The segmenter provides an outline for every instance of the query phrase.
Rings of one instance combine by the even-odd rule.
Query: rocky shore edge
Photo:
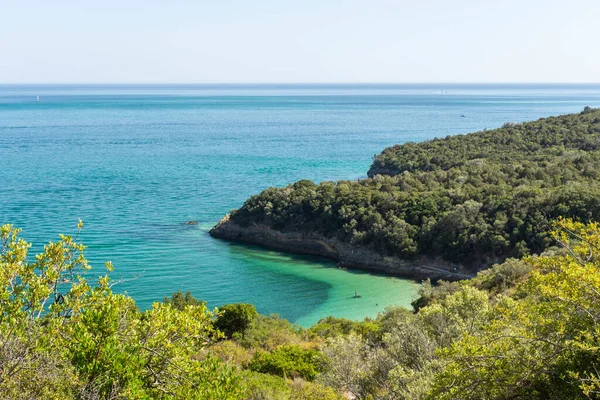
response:
[[[340,268],[355,269],[386,274],[421,281],[429,278],[433,281],[441,280],[452,281],[473,278],[470,274],[459,272],[457,266],[442,260],[424,257],[413,260],[406,260],[390,256],[384,256],[366,248],[349,244],[314,233],[286,232],[277,231],[265,225],[254,224],[244,228],[230,220],[228,214],[208,232],[213,237],[224,240],[258,245],[263,247],[290,253],[321,256],[338,262]]]

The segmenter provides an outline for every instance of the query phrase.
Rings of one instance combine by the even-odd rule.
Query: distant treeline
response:
[[[550,243],[548,233],[551,221],[559,217],[568,217],[580,221],[598,220],[600,215],[600,110],[587,107],[581,113],[548,118],[520,124],[507,123],[502,128],[419,143],[409,143],[388,148],[376,157],[369,171],[370,178],[357,181],[324,182],[318,185],[306,179],[284,188],[270,188],[248,199],[240,209],[231,212],[231,221],[242,226],[259,223],[280,231],[317,232],[327,237],[366,247],[382,254],[410,258],[423,255],[442,258],[474,271],[511,257],[518,257],[543,251]]]

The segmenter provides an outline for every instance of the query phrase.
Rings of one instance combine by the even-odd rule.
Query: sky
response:
[[[600,36],[600,0],[371,0],[367,1],[347,0],[213,0],[101,0],[0,0],[0,83],[260,83],[333,82],[358,83],[379,82],[402,83],[435,82],[600,82],[600,52],[597,47]]]

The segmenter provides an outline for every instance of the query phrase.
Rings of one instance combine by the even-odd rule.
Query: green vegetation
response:
[[[92,285],[85,276],[89,266],[83,254],[84,247],[71,236],[62,236],[59,242],[48,244],[34,262],[27,262],[28,243],[18,238],[18,231],[6,224],[0,230],[0,397],[14,399],[46,398],[55,399],[339,399],[346,398],[371,399],[595,399],[600,393],[600,328],[600,226],[560,219],[554,232],[548,234],[562,249],[521,260],[512,259],[481,272],[473,280],[423,285],[415,312],[392,306],[376,318],[356,321],[327,317],[309,329],[301,329],[276,316],[260,316],[250,304],[232,304],[210,313],[203,302],[178,292],[146,311],[139,311],[130,297],[112,293],[109,276],[102,276]],[[229,328],[230,336],[223,335],[216,327]]]
[[[257,372],[266,373],[284,377],[301,377],[310,381],[314,380],[322,369],[320,364],[322,364],[320,353],[313,349],[304,349],[297,345],[282,345],[271,352],[257,352],[249,364],[250,369]]]
[[[595,398],[600,390],[600,379],[596,371],[600,360],[598,323],[600,315],[600,227],[594,223],[586,225],[568,220],[559,220],[556,231],[548,235],[563,248],[523,260],[511,259],[479,273],[473,280],[423,285],[417,311],[413,312],[399,307],[391,307],[374,319],[356,321],[327,317],[308,330],[301,330],[287,325],[275,317],[260,317],[253,321],[247,335],[259,334],[263,338],[270,329],[284,339],[271,347],[261,347],[259,339],[249,337],[228,348],[228,354],[246,353],[245,357],[236,356],[238,367],[275,376],[303,375],[300,371],[314,371],[316,375],[303,377],[320,386],[361,399],[496,399],[518,398],[535,399],[578,399]],[[267,390],[266,378],[261,378],[262,391]],[[265,375],[252,375],[256,386],[256,379]]]
[[[215,322],[215,327],[225,334],[229,338],[236,334],[241,334],[243,338],[244,333],[258,313],[253,305],[238,303],[236,304],[229,304],[222,307],[219,315]]]
[[[177,310],[182,311],[188,306],[198,306],[205,305],[205,302],[198,300],[192,296],[191,292],[186,292],[185,295],[180,291],[172,294],[170,298],[166,297],[163,302],[170,305]]]
[[[362,398],[389,399],[574,399],[597,398],[600,388],[597,366],[600,360],[598,320],[600,313],[600,227],[596,224],[585,225],[568,221],[559,221],[559,229],[551,235],[569,251],[524,260],[512,260],[481,273],[473,280],[423,288],[429,303],[414,314],[398,309],[389,309],[374,322],[380,327],[380,336],[363,336],[354,332],[328,337],[322,351],[331,364],[319,381]]]
[[[368,174],[372,176],[385,169],[387,175],[396,175],[408,171],[424,171],[445,170],[466,165],[474,160],[484,159],[496,163],[523,163],[527,166],[550,162],[562,153],[572,151],[591,151],[600,150],[600,142],[596,139],[599,131],[600,115],[597,111],[587,106],[582,113],[547,118],[521,124],[507,123],[500,129],[488,130],[472,134],[449,136],[442,140],[438,139],[419,143],[410,143],[394,146],[384,150],[380,155],[376,156]]]
[[[394,176],[378,176],[358,182],[322,183],[302,181],[284,189],[270,189],[250,199],[233,217],[238,224],[263,223],[278,229],[308,229],[380,251],[410,257],[426,252],[473,266],[503,260],[466,281],[424,283],[412,311],[399,307],[390,307],[373,319],[358,321],[327,317],[309,329],[302,329],[277,316],[261,316],[251,304],[228,304],[212,312],[191,294],[178,292],[142,312],[130,297],[113,293],[109,275],[113,265],[106,263],[107,274],[94,278],[77,237],[63,235],[34,258],[27,257],[30,244],[19,238],[19,231],[8,224],[0,227],[0,399],[164,399],[335,400],[352,398],[377,400],[490,399],[587,399],[600,397],[600,224],[588,221],[598,215],[597,151],[600,111],[586,109],[582,114],[548,119],[498,130],[498,141],[486,132],[451,139],[453,152],[438,151],[434,141],[382,155],[378,169],[398,155]]]
[[[241,381],[234,369],[213,356],[197,357],[209,343],[219,337],[212,324],[213,315],[203,304],[189,305],[180,310],[167,303],[155,303],[150,310],[141,312],[130,297],[112,293],[109,275],[101,276],[93,285],[84,275],[90,268],[84,256],[84,247],[71,236],[61,236],[59,241],[45,246],[43,253],[36,256],[34,262],[29,262],[27,256],[30,245],[18,237],[19,231],[8,225],[0,227],[0,399],[92,399],[141,398],[236,399],[243,395]],[[106,266],[108,273],[112,268],[109,262]]]
[[[318,185],[305,180],[283,188],[270,188],[248,199],[241,209],[231,212],[230,220],[241,226],[260,224],[285,232],[316,233],[383,254],[408,259],[420,256],[440,257],[449,262],[459,264],[474,272],[510,257],[519,258],[544,251],[553,242],[548,234],[552,220],[562,216],[585,222],[600,219],[600,110],[586,108],[582,113],[549,118],[521,124],[507,124],[500,129],[418,143],[410,143],[389,148],[376,158],[370,172],[371,178],[357,181],[324,182]]]

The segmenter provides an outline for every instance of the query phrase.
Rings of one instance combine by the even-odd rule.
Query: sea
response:
[[[277,314],[304,327],[330,315],[357,320],[375,316],[389,306],[406,306],[418,296],[419,282],[357,271],[338,269],[333,261],[315,257],[293,255],[212,239],[207,231],[232,209],[240,207],[248,197],[270,186],[280,187],[305,178],[316,182],[364,179],[374,156],[390,145],[496,128],[504,124],[581,111],[585,106],[600,107],[600,84],[295,84],[97,85],[87,84],[49,85],[0,85],[0,224],[9,223],[22,229],[21,237],[32,243],[31,256],[61,234],[76,234],[78,218],[85,223],[79,238],[87,247],[86,254],[97,274],[104,271],[104,261],[112,261],[115,269],[111,274],[116,292],[130,294],[143,310],[175,291],[190,292],[213,307],[234,302],[253,303],[262,314]]]

